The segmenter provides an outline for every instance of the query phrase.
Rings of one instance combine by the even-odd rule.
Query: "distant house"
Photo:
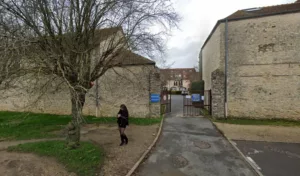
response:
[[[162,87],[169,90],[178,91],[187,90],[190,88],[191,82],[199,80],[199,72],[196,72],[195,68],[176,68],[172,69],[161,69],[160,71],[161,75]]]
[[[200,56],[200,71],[203,76],[202,78],[205,82],[205,90],[212,90],[212,115],[218,117],[230,116],[237,117],[270,118],[283,118],[296,119],[300,120],[300,14],[300,2],[299,0],[294,3],[265,7],[251,8],[237,11],[224,19],[219,20],[208,37],[201,49]]]

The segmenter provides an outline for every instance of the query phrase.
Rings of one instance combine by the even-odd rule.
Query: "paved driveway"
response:
[[[161,137],[154,150],[148,158],[140,167],[135,175],[144,176],[251,176],[255,175],[246,163],[227,141],[221,135],[214,127],[210,121],[201,117],[179,117],[173,116],[181,112],[177,111],[176,113],[174,112],[167,117],[165,121]]]
[[[244,155],[251,158],[258,166],[263,175],[268,176],[300,176],[300,144],[283,143],[271,142],[265,142],[243,141],[234,141],[237,145],[238,148],[242,151]]]
[[[172,99],[171,105],[171,109],[172,113],[171,113],[172,115],[170,116],[175,117],[182,117],[183,115],[183,96],[181,95],[172,95],[171,101]]]

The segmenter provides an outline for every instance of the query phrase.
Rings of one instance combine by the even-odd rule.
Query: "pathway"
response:
[[[202,117],[182,117],[182,110],[174,109],[173,107],[177,107],[180,108],[180,98],[176,96],[177,102],[172,102],[172,108],[172,112],[165,120],[165,121],[161,137],[152,153],[144,163],[139,168],[135,175],[142,176],[221,176],[253,176],[255,175],[253,171],[236,151],[211,123],[210,121]]]

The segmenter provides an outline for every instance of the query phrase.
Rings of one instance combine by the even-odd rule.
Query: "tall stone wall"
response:
[[[216,118],[224,118],[225,112],[224,105],[224,101],[225,89],[224,91],[225,86],[224,85],[225,81],[224,72],[219,69],[216,70],[212,72],[211,81],[211,93],[212,101],[211,99],[212,116]]]
[[[161,93],[161,89],[160,76],[159,69],[155,69],[150,72],[150,93],[159,94]],[[150,103],[150,108],[149,117],[160,117],[160,110],[161,106],[159,101],[158,103]]]
[[[98,86],[94,85],[92,89],[91,88],[86,96],[86,102],[83,111],[85,115],[101,116],[108,117],[115,117],[121,104],[125,104],[129,111],[131,117],[158,117],[160,113],[160,106],[157,104],[150,104],[150,92],[160,93],[160,84],[159,73],[155,67],[152,65],[150,66],[131,66],[120,68],[115,68],[108,71],[98,81]],[[71,108],[70,95],[67,87],[63,84],[58,90],[54,84],[53,87],[49,86],[46,92],[40,97],[38,102],[33,103],[39,95],[38,92],[34,95],[30,95],[25,91],[21,93],[19,92],[10,91],[11,93],[8,97],[0,100],[0,111],[29,111],[41,113],[66,114],[71,114]],[[9,94],[6,92],[2,92],[2,94]]]
[[[210,90],[211,88],[211,73],[217,69],[220,68],[220,64],[222,59],[221,56],[221,44],[223,39],[222,37],[223,25],[219,25],[203,49],[202,54],[202,77],[205,82],[205,90]]]
[[[228,47],[229,45],[228,82],[228,115],[238,117],[269,118],[277,118],[300,119],[300,54],[299,50],[300,46],[300,25],[299,21],[300,17],[300,13],[271,16],[267,17],[229,22],[228,26],[229,36]]]
[[[236,117],[257,118],[278,118],[295,119],[300,120],[300,81],[300,54],[299,50],[300,46],[300,24],[298,19],[300,19],[300,13],[295,13],[291,14],[287,14],[235,21],[228,22],[228,83],[228,116]],[[218,27],[204,48],[202,55],[203,78],[206,84],[205,89],[207,90],[214,87],[210,81],[209,76],[217,69],[224,72],[225,64],[225,24],[221,23]]]

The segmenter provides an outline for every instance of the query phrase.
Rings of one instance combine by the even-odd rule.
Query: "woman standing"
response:
[[[117,119],[120,134],[121,142],[120,146],[121,146],[128,143],[128,139],[125,133],[124,134],[127,125],[129,124],[128,121],[129,114],[127,108],[123,103],[120,107],[120,109],[118,113],[118,121]]]

